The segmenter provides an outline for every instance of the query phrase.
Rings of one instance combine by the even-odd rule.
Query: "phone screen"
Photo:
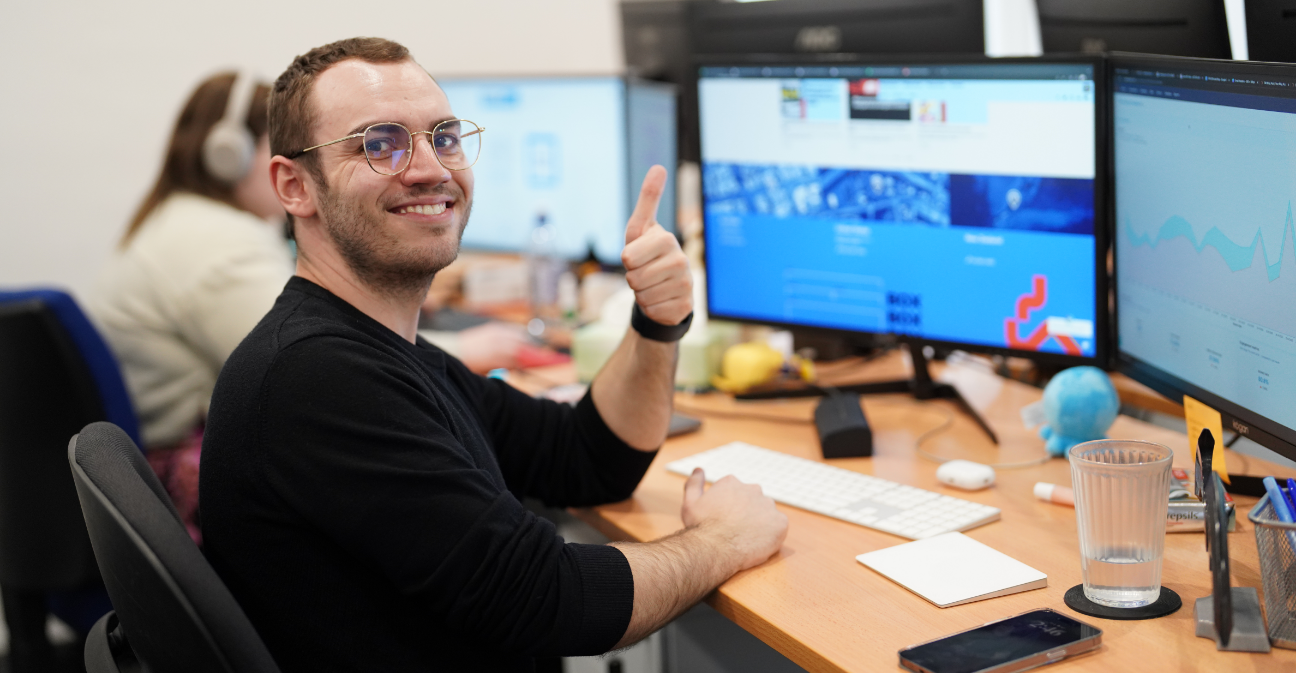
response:
[[[901,651],[901,661],[915,664],[935,673],[970,673],[1053,650],[1101,635],[1101,630],[1051,610],[1037,610],[1000,621]]]

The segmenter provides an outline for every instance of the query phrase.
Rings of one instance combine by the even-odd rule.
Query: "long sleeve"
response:
[[[454,391],[435,391],[406,368],[351,340],[316,337],[282,350],[265,379],[263,415],[275,421],[265,425],[263,471],[278,496],[335,544],[355,555],[460,638],[516,654],[587,655],[607,651],[625,631],[633,598],[633,580],[626,558],[613,547],[565,544],[549,523],[531,514],[507,491],[499,472],[466,446],[480,443],[478,425],[456,408]]]
[[[575,406],[530,397],[503,382],[452,370],[469,387],[475,387],[484,427],[490,428],[501,470],[510,490],[519,497],[535,497],[551,506],[590,506],[629,498],[657,454],[634,450],[609,429],[588,392]]]
[[[600,654],[614,646],[627,630],[634,605],[634,577],[626,557],[613,546],[564,543],[552,525],[523,508],[516,494],[532,492],[567,501],[619,498],[630,492],[652,458],[618,442],[589,403],[576,408],[531,399],[498,382],[482,380],[437,348],[408,342],[317,285],[293,277],[268,314],[229,357],[217,383],[203,445],[200,490],[206,555],[258,630],[282,670],[529,671],[535,656]],[[582,474],[564,482],[564,469]],[[552,478],[561,483],[547,490],[542,483]]]

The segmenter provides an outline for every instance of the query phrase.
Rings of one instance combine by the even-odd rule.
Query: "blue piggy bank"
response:
[[[1096,367],[1082,366],[1064,370],[1053,377],[1044,390],[1043,403],[1047,422],[1040,430],[1040,436],[1046,440],[1046,449],[1055,457],[1064,455],[1075,444],[1103,438],[1119,413],[1119,400],[1115,389],[1106,373]]]

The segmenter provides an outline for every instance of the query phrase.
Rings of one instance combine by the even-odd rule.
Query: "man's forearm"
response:
[[[646,339],[630,328],[614,353],[594,379],[591,393],[596,407],[607,425],[620,439],[636,449],[647,451],[656,450],[664,441],[670,424],[678,345]]]
[[[631,565],[634,584],[634,603],[630,624],[616,648],[629,646],[658,630],[694,605],[741,568],[741,562],[732,551],[733,547],[711,528],[696,527],[685,529],[668,537],[648,543],[617,542],[612,544],[622,551]]]

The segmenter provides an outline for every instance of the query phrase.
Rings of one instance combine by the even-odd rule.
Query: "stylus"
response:
[[[1272,507],[1279,521],[1289,524],[1293,522],[1292,514],[1288,507],[1288,503],[1275,479],[1271,476],[1262,479]],[[1288,531],[1287,538],[1296,552],[1296,532]]]

